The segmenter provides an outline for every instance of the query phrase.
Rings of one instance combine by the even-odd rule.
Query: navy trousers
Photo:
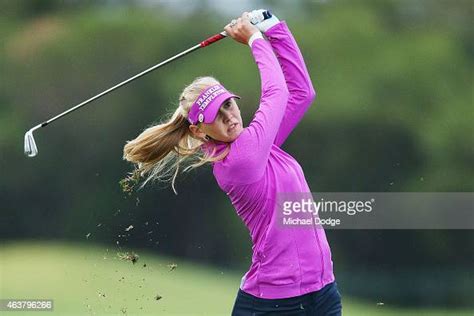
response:
[[[262,299],[249,294],[239,289],[237,297],[232,312],[232,316],[268,316],[272,315],[305,316],[338,316],[342,315],[342,311],[341,296],[337,288],[337,282],[328,284],[318,291],[305,294],[300,296],[282,299]]]

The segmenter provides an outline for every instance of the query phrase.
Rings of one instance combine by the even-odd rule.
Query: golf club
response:
[[[228,36],[225,32],[221,32],[210,37],[196,45],[147,69],[128,79],[94,96],[48,120],[37,125],[25,133],[24,142],[24,153],[29,157],[34,157],[39,153],[34,139],[33,132],[38,129],[46,126],[52,122],[70,113],[95,100],[107,94],[112,91],[117,89],[144,75],[165,65],[200,48],[206,47]],[[252,16],[250,20],[253,25],[272,17],[270,11],[264,11],[261,17]]]

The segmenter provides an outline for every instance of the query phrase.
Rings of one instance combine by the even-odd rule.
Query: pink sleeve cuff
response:
[[[261,38],[259,39],[264,39],[262,33],[260,31],[253,33],[248,42],[248,44],[251,48],[252,46],[252,44],[255,40]]]

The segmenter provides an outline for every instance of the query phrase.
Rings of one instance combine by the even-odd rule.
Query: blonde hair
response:
[[[165,122],[146,128],[139,136],[132,140],[127,142],[124,148],[123,159],[133,163],[136,169],[128,179],[136,182],[141,176],[146,178],[140,188],[143,188],[148,181],[170,182],[174,193],[177,194],[175,186],[175,180],[181,168],[184,172],[188,171],[210,162],[214,162],[222,159],[229,153],[230,145],[220,154],[215,156],[217,147],[213,146],[211,151],[202,151],[200,146],[206,142],[212,144],[213,140],[205,141],[194,137],[189,129],[190,124],[187,119],[191,107],[193,103],[204,89],[212,85],[220,84],[215,78],[208,76],[196,78],[192,83],[185,87],[179,98],[179,106],[171,116]]]

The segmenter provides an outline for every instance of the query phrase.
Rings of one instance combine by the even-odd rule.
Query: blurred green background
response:
[[[0,129],[0,298],[54,298],[58,315],[104,314],[225,315],[230,312],[241,278],[250,264],[251,248],[249,235],[224,193],[220,191],[208,166],[179,177],[176,197],[169,187],[153,185],[130,196],[123,194],[118,183],[132,167],[121,159],[123,144],[176,108],[178,95],[196,76],[212,75],[243,98],[239,103],[246,123],[251,119],[259,100],[259,75],[248,47],[227,39],[155,71],[35,133],[39,154],[34,160],[23,155],[23,135],[29,128],[45,120],[220,31],[230,19],[254,8],[268,8],[287,22],[301,48],[318,95],[311,109],[283,147],[301,163],[312,192],[472,192],[474,188],[473,33],[473,2],[468,0],[242,1],[106,1],[42,0],[18,1],[0,0]],[[340,230],[326,232],[333,252],[335,272],[347,315],[467,314],[474,308],[474,236],[472,231],[432,230]],[[117,251],[135,251],[142,255],[137,265],[117,259]],[[170,272],[165,266],[177,261],[178,268]],[[133,280],[127,285],[119,280],[121,276]],[[142,278],[147,292],[138,287]],[[163,298],[157,301],[153,298],[163,291]],[[128,233],[123,232],[130,225],[135,227]]]

